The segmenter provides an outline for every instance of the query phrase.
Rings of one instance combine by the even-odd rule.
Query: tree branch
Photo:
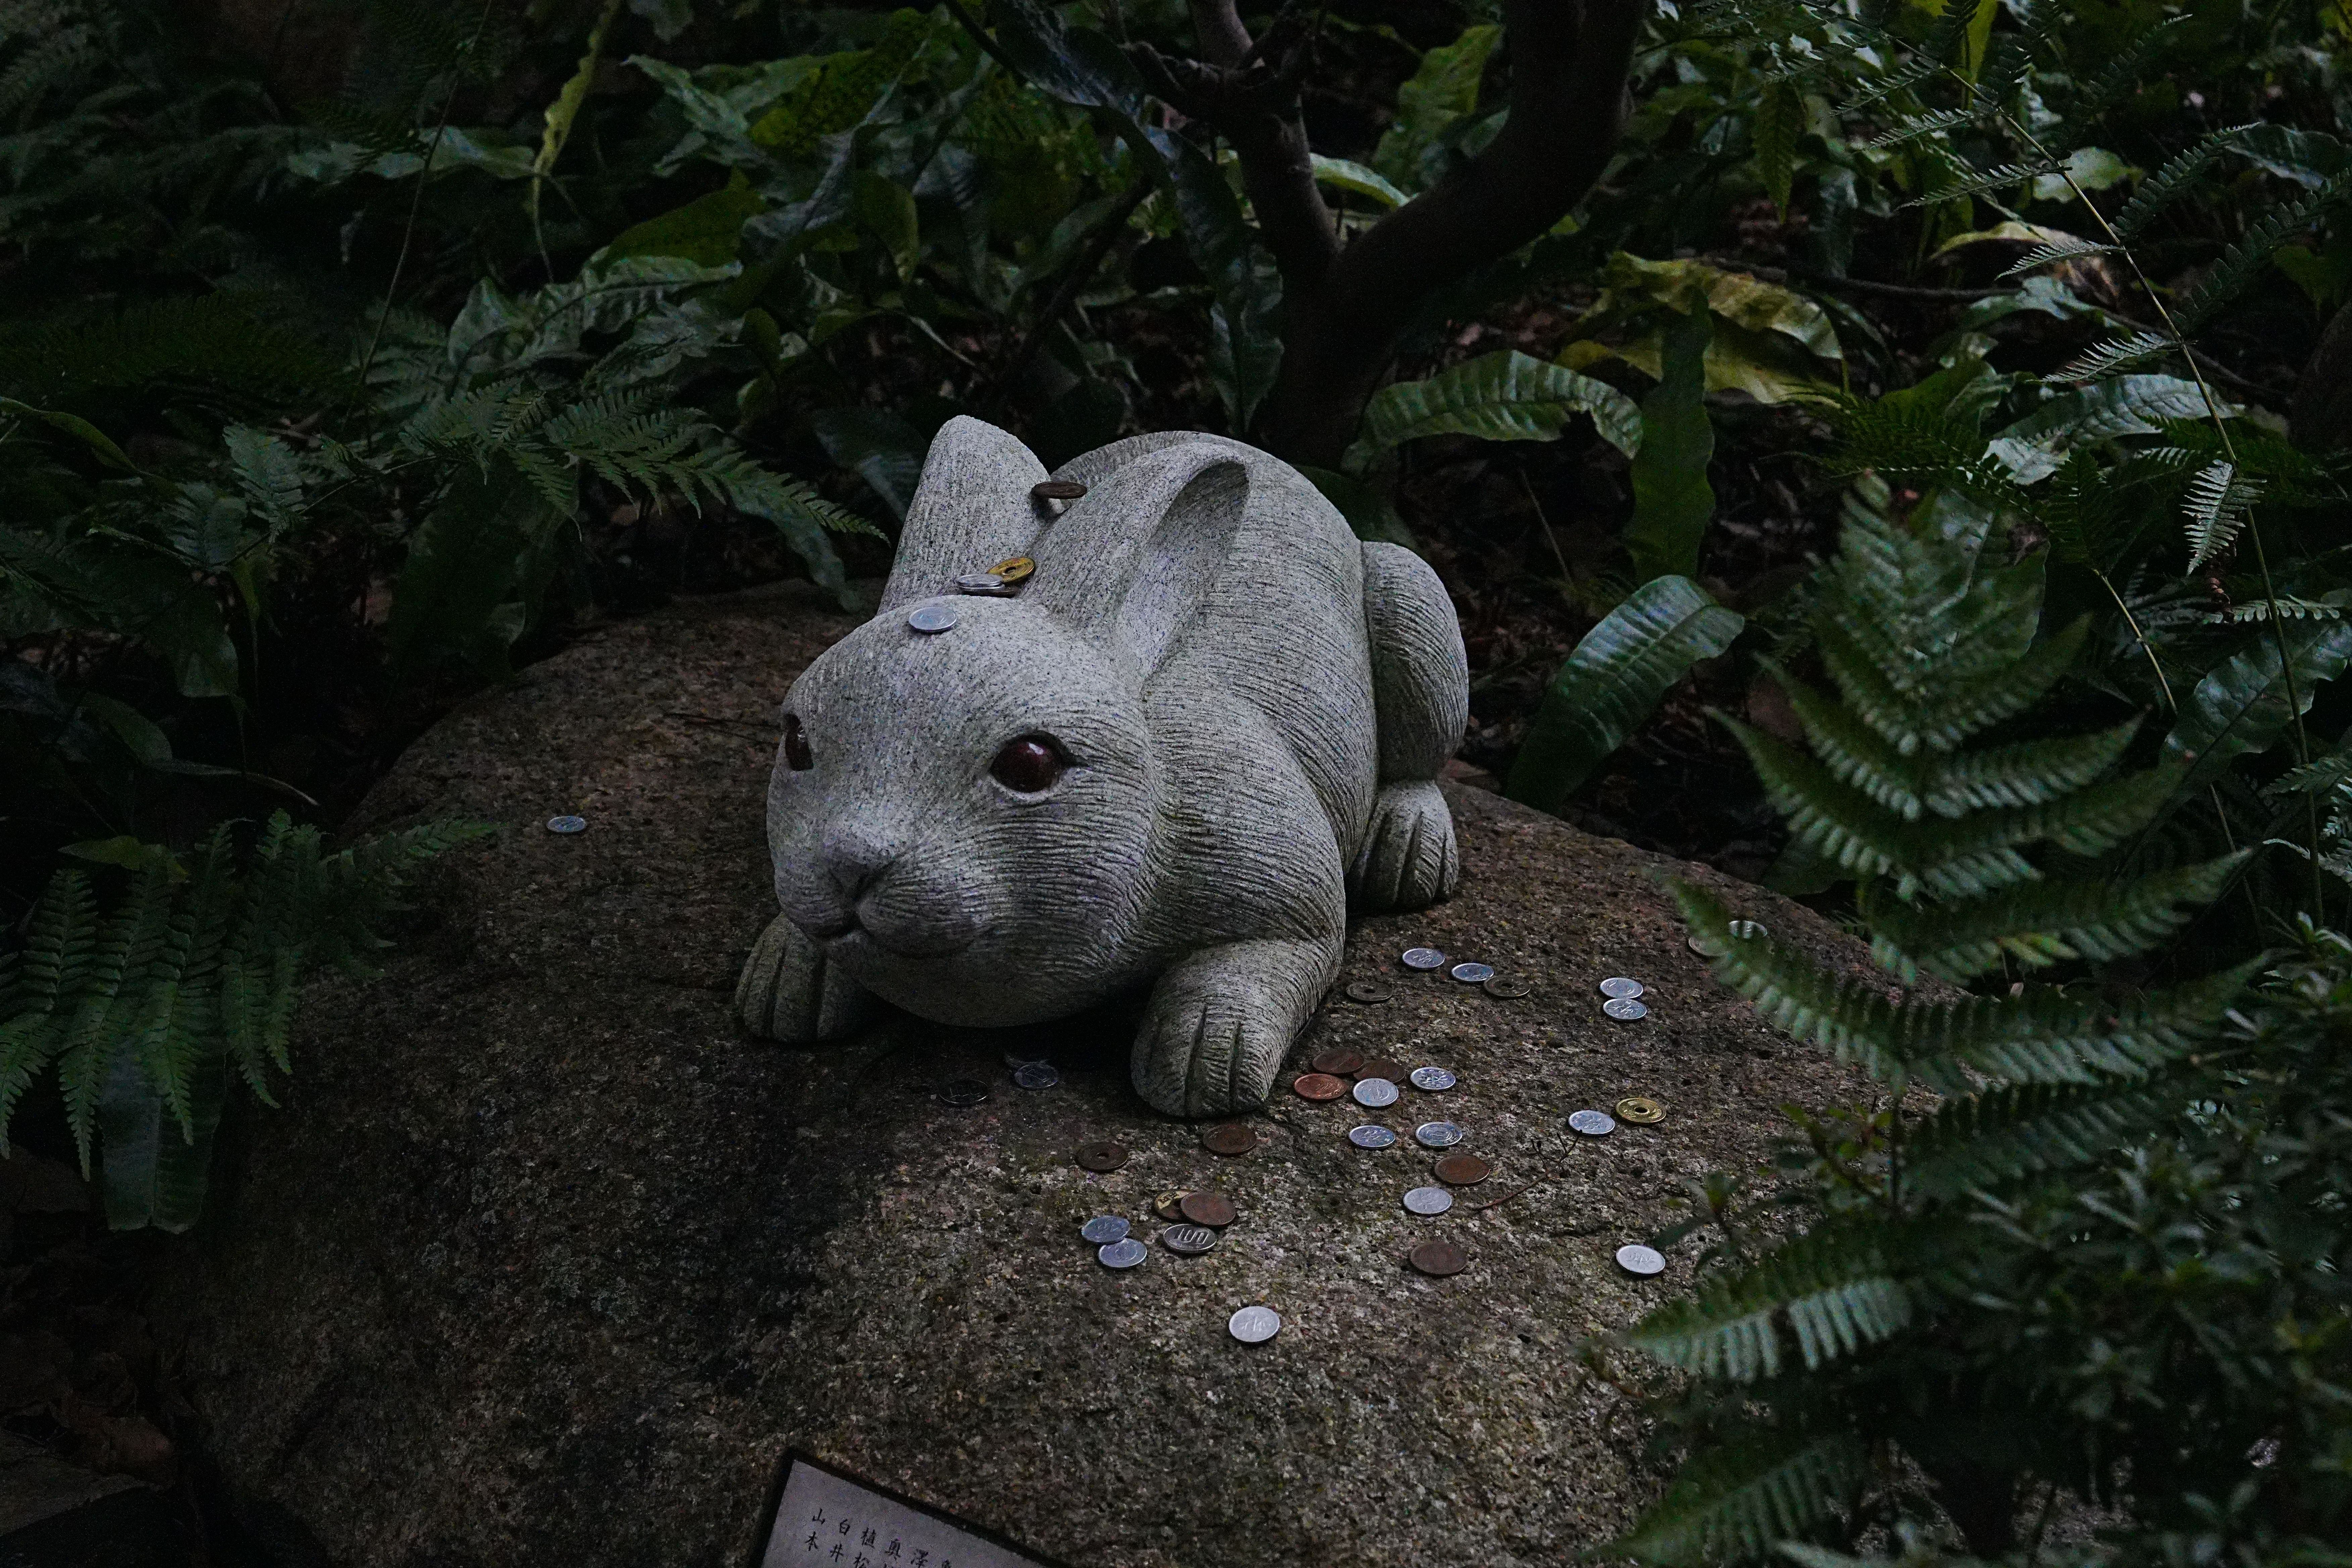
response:
[[[1336,461],[1414,310],[1430,293],[1542,235],[1580,200],[1601,173],[1626,116],[1626,77],[1645,0],[1505,0],[1510,78],[1509,117],[1485,151],[1385,218],[1340,253],[1319,279],[1302,289],[1286,288],[1285,362],[1264,423],[1264,438],[1283,456],[1327,466]],[[1312,171],[1301,136],[1297,155],[1311,194]],[[1247,175],[1252,152],[1234,137]]]

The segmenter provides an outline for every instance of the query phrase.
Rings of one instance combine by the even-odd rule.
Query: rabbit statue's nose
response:
[[[835,834],[824,851],[827,875],[844,897],[853,906],[881,879],[897,858],[897,851],[872,835],[850,829]]]

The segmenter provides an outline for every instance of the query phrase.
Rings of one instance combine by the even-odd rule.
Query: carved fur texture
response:
[[[1234,440],[1192,433],[1140,437],[1088,453],[1051,476],[1088,487],[1068,504],[1032,499],[1046,470],[1023,445],[993,426],[958,417],[935,438],[877,615],[811,664],[790,691],[766,818],[781,910],[743,973],[738,1011],[755,1034],[795,1042],[839,1037],[867,1015],[872,996],[942,1024],[1011,1026],[1068,1016],[1130,988],[1151,988],[1132,1062],[1137,1091],[1166,1113],[1203,1116],[1261,1104],[1290,1043],[1337,975],[1349,910],[1415,909],[1450,894],[1460,874],[1452,819],[1434,781],[1467,721],[1467,668],[1452,605],[1433,572],[1407,550],[1361,542],[1309,482],[1284,463]],[[958,595],[954,580],[1024,554],[1036,568],[1013,598]],[[908,613],[935,603],[955,616],[947,631],[916,630]],[[1026,752],[1029,771],[1004,763],[1008,746]]]

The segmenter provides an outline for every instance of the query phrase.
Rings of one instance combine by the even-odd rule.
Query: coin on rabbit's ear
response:
[[[1033,485],[1030,494],[1035,501],[1072,501],[1084,497],[1089,489],[1085,484],[1073,480],[1050,479]]]
[[[1034,574],[1035,567],[1034,560],[1026,556],[1016,556],[1001,562],[986,569],[986,574],[1008,584],[1021,582]]]

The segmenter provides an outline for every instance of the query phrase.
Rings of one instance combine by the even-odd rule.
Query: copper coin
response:
[[[1180,1207],[1183,1217],[1195,1224],[1218,1228],[1230,1225],[1236,1218],[1236,1210],[1231,1201],[1219,1193],[1201,1191],[1188,1194],[1181,1201]]]
[[[1031,491],[1032,498],[1038,500],[1055,500],[1069,501],[1083,498],[1088,492],[1086,484],[1072,480],[1048,479],[1033,486]]]
[[[1646,1125],[1663,1121],[1665,1112],[1662,1104],[1646,1097],[1629,1097],[1616,1101],[1615,1110],[1618,1120],[1627,1122]]]
[[[1299,1076],[1293,1083],[1294,1091],[1307,1100],[1319,1102],[1335,1100],[1347,1092],[1348,1086],[1339,1078],[1326,1073],[1315,1072]]]
[[[1530,994],[1528,986],[1521,983],[1497,979],[1487,982],[1483,988],[1487,995],[1503,1000],[1515,1000],[1523,998]]]
[[[1016,556],[1001,562],[988,568],[984,574],[1003,584],[1016,584],[1033,574],[1035,569],[1034,559],[1025,556]]]
[[[1128,1160],[1128,1152],[1116,1142],[1106,1141],[1081,1145],[1076,1152],[1076,1161],[1082,1167],[1097,1173],[1108,1173],[1120,1168]]]
[[[1360,1079],[1377,1078],[1397,1082],[1406,1080],[1409,1071],[1406,1065],[1392,1058],[1376,1057],[1362,1060],[1353,1071],[1353,1076]]]
[[[1233,1156],[1249,1153],[1255,1149],[1257,1142],[1255,1131],[1245,1124],[1234,1123],[1221,1125],[1208,1130],[1202,1137],[1202,1145],[1211,1152],[1221,1155]]]
[[[1310,1065],[1316,1073],[1327,1075],[1350,1076],[1356,1073],[1363,1063],[1361,1053],[1342,1047],[1335,1047],[1320,1052],[1312,1058]]]
[[[1440,1180],[1451,1185],[1469,1185],[1483,1182],[1491,1173],[1491,1166],[1479,1157],[1465,1154],[1453,1154],[1442,1158],[1435,1163],[1434,1173]]]
[[[1181,1202],[1188,1194],[1182,1190],[1171,1190],[1158,1194],[1153,1201],[1154,1213],[1163,1221],[1174,1222],[1181,1217]]]
[[[1446,1277],[1461,1273],[1466,1267],[1466,1257],[1456,1245],[1445,1241],[1430,1241],[1412,1248],[1408,1259],[1412,1267],[1423,1274],[1434,1277]]]
[[[1383,987],[1370,983],[1359,981],[1349,984],[1343,993],[1349,1001],[1367,1005],[1383,1004],[1391,1000],[1391,993]]]

